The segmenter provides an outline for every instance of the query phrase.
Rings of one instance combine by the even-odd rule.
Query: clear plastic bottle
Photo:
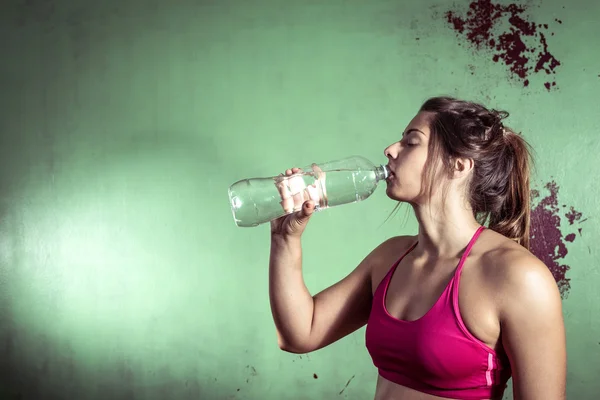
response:
[[[314,163],[310,166],[301,168],[301,172],[288,176],[282,175],[263,178],[254,178],[241,180],[231,185],[228,191],[230,204],[234,220],[238,227],[254,227],[293,212],[299,211],[306,200],[312,199],[315,203],[315,211],[326,209],[334,206],[361,201],[369,197],[375,190],[380,181],[387,179],[389,172],[387,165],[378,166],[362,156],[353,156],[342,159],[318,164]]]

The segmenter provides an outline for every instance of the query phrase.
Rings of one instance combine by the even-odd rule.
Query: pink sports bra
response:
[[[495,351],[472,335],[466,327],[461,317],[458,305],[458,293],[461,273],[464,262],[484,227],[480,227],[470,241],[450,281],[440,297],[431,309],[420,319],[413,321],[400,320],[390,315],[385,306],[385,299],[390,280],[400,261],[416,247],[416,243],[394,264],[375,291],[371,311],[366,330],[366,346],[379,373],[385,379],[421,392],[454,399],[490,399],[501,398],[511,375],[510,364],[505,354],[498,355]]]

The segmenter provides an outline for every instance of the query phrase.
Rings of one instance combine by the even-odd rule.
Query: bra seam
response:
[[[472,341],[477,344],[485,351],[493,355],[497,359],[498,357],[496,351],[490,347],[482,341],[473,335],[466,326],[460,312],[460,308],[458,302],[458,297],[459,281],[457,280],[453,282],[452,293],[452,307],[454,316],[459,327],[465,336]]]

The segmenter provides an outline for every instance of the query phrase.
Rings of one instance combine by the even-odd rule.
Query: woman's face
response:
[[[424,200],[419,198],[422,187],[422,176],[425,164],[428,154],[428,147],[430,136],[429,121],[433,113],[425,112],[419,112],[412,120],[404,131],[401,138],[397,141],[389,145],[383,152],[388,159],[388,165],[391,172],[390,176],[387,180],[387,187],[386,192],[389,197],[395,200],[406,202],[413,204],[420,203]]]

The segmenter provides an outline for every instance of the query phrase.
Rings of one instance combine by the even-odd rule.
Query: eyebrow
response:
[[[402,137],[413,132],[417,132],[420,133],[424,136],[426,136],[425,133],[420,130],[415,128],[411,128],[405,132],[403,132]]]

